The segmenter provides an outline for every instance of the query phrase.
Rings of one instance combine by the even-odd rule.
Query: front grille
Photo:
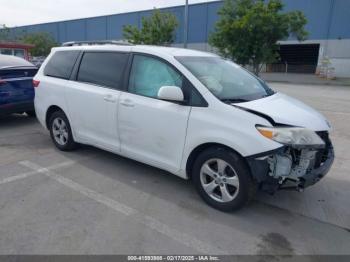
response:
[[[332,145],[331,146],[331,142],[329,138],[329,133],[326,131],[320,131],[315,133],[324,141],[326,146],[325,147],[324,149],[321,149],[316,153],[315,168],[317,168],[319,167],[327,160],[329,151]]]

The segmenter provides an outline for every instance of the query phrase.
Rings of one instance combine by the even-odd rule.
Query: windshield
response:
[[[267,86],[265,82],[256,77],[252,74],[241,67],[230,61],[217,57],[175,57],[181,63],[210,90],[210,92],[223,102],[234,103],[251,101],[272,95],[275,92]]]

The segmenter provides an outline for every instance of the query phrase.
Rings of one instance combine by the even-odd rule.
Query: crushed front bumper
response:
[[[305,188],[315,184],[325,176],[329,171],[334,161],[334,149],[328,135],[328,132],[318,132],[318,135],[325,141],[325,147],[320,149],[315,149],[307,147],[297,149],[286,146],[284,146],[276,150],[249,157],[246,159],[249,165],[254,179],[259,183],[262,190],[271,193],[284,189],[301,191]]]
[[[312,170],[301,178],[302,180],[301,186],[304,188],[315,184],[316,183],[326,175],[329,171],[334,161],[334,150],[332,146],[331,148],[329,148],[327,156],[325,160],[322,164],[321,166]]]

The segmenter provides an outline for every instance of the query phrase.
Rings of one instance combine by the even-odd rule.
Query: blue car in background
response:
[[[34,105],[34,95],[35,95],[33,83],[33,79],[38,69],[34,65],[27,61],[21,58],[13,56],[5,55],[0,55],[0,115],[5,115],[15,113],[26,113],[30,116],[35,116]]]

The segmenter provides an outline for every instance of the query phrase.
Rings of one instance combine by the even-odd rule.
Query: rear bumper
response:
[[[46,113],[48,109],[49,108],[44,107],[43,103],[37,103],[37,95],[35,98],[34,104],[36,115],[37,118],[41,125],[46,129],[48,128],[46,124]]]
[[[10,104],[0,105],[0,115],[6,115],[16,113],[22,113],[28,111],[34,111],[34,102],[32,101],[30,102],[23,102]]]
[[[330,140],[328,138],[325,149],[317,151],[315,159],[313,159],[312,166],[307,167],[307,171],[299,176],[296,176],[296,172],[292,171],[293,168],[297,168],[299,164],[296,160],[292,162],[290,173],[282,176],[279,176],[271,170],[271,159],[275,156],[280,155],[284,155],[288,148],[284,147],[278,149],[274,151],[264,153],[257,156],[248,157],[247,160],[254,178],[260,185],[262,190],[271,193],[284,189],[301,191],[306,188],[315,184],[323,178],[329,171],[334,161],[335,156],[334,149]]]

